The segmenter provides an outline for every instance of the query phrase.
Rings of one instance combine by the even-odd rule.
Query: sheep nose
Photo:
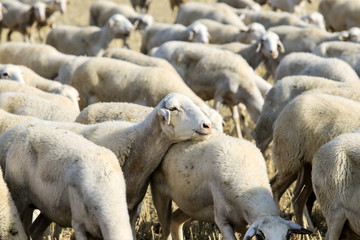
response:
[[[211,133],[212,131],[212,124],[208,123],[203,123],[202,126],[203,129],[207,130],[208,133]]]

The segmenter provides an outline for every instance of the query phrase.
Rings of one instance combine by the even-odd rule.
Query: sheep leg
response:
[[[154,205],[157,212],[160,224],[161,224],[162,230],[163,239],[171,239],[170,232],[172,231],[170,230],[171,222],[172,202],[170,198],[167,197],[162,194],[161,193],[155,184],[151,180],[151,192]]]
[[[13,31],[10,29],[9,30],[7,36],[7,41],[11,41],[11,35]]]
[[[342,208],[341,204],[340,204],[336,202],[329,206],[329,211],[326,217],[326,221],[328,228],[325,238],[325,240],[336,240],[340,239],[341,234],[345,223],[346,221],[346,217]]]
[[[231,108],[232,110],[232,115],[235,126],[236,132],[238,137],[241,138],[242,138],[242,135],[240,125],[240,116],[238,108],[238,106],[236,105]]]
[[[312,192],[313,192],[311,178],[311,166],[307,165],[303,167],[302,167],[298,175],[298,177],[294,191],[293,202],[295,215],[296,217],[296,221],[299,225],[304,226],[304,210],[307,211],[306,204],[307,201]],[[309,218],[305,218],[308,224],[310,229],[313,229],[314,227],[311,221],[310,216]],[[306,215],[309,216],[309,214]]]
[[[288,188],[296,179],[297,174],[296,173],[290,174],[292,173],[284,174],[276,173],[275,175],[270,181],[271,186],[273,194],[273,198],[276,203],[278,203],[280,199],[283,194]]]
[[[191,218],[187,215],[180,209],[178,209],[172,214],[171,219],[171,233],[173,240],[183,240],[183,224]]]
[[[44,214],[40,213],[40,214],[31,225],[29,229],[29,233],[31,237],[32,240],[41,240],[43,239],[43,235],[46,229],[48,228],[52,221],[47,218]]]

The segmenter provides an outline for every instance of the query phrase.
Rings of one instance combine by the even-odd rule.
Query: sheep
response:
[[[360,230],[359,221],[359,205],[357,197],[359,190],[359,186],[357,177],[359,177],[358,167],[359,155],[359,144],[360,136],[358,132],[352,133],[344,133],[325,144],[314,154],[312,173],[311,172],[313,188],[320,206],[321,210],[325,217],[328,228],[326,235],[326,240],[344,239],[343,234],[346,227],[358,235],[353,239],[357,239]]]
[[[51,101],[62,106],[67,107],[76,111],[79,111],[78,106],[74,105],[74,104],[69,98],[56,94],[48,93],[31,86],[26,85],[10,80],[0,80],[0,93],[9,92],[18,92],[35,95]]]
[[[242,17],[243,22],[247,25],[251,24],[249,23],[257,22],[261,24],[267,29],[271,27],[282,25],[289,25],[301,27],[306,28],[310,27],[314,27],[316,25],[310,24],[308,23],[300,18],[300,17],[288,12],[276,12],[267,10],[255,11],[247,9],[239,9],[234,11],[238,15]]]
[[[132,6],[136,11],[137,7],[138,7],[140,12],[143,13],[141,12],[147,13],[148,11],[149,6],[152,0],[132,0],[130,1]]]
[[[28,67],[41,76],[50,79],[54,79],[58,74],[59,68],[67,61],[75,57],[71,55],[61,53],[51,46],[44,44],[29,44],[21,42],[7,42],[0,45],[0,63],[5,64],[10,64],[23,65]]]
[[[298,6],[301,4],[302,0],[270,0],[269,3],[272,9],[272,10],[276,11],[278,9],[292,13],[296,12],[295,11],[296,6]],[[311,3],[311,0],[306,0],[310,3]]]
[[[169,61],[175,68],[183,79],[198,96],[205,100],[209,100],[214,99],[214,103],[215,109],[219,110],[221,102],[232,109],[238,136],[241,136],[240,127],[237,121],[237,105],[242,102],[246,107],[252,119],[255,123],[260,113],[263,102],[262,94],[256,84],[260,77],[256,75],[254,71],[242,57],[231,52],[196,43],[190,43],[184,42],[173,41],[162,44],[153,56],[163,58]],[[222,59],[219,63],[218,59]],[[262,78],[260,81],[264,81]]]
[[[78,67],[82,64],[88,60],[92,58],[93,57],[85,56],[75,56],[62,64],[59,69],[58,71],[58,75],[56,76],[54,80],[63,84],[71,85],[71,80],[74,73],[77,68]],[[105,50],[104,55],[109,50],[113,48],[109,48],[108,50]]]
[[[339,31],[346,30],[352,27],[360,26],[360,20],[358,14],[360,10],[360,6],[359,2],[350,0],[343,0],[339,1],[331,0],[321,0],[318,7],[318,10],[324,17],[327,29],[331,31]]]
[[[246,26],[240,18],[231,10],[229,6],[223,3],[218,3],[213,5],[199,2],[190,1],[180,6],[176,18],[175,23],[179,23],[188,26],[196,20],[204,18],[211,19],[219,22],[225,24],[230,24],[242,29],[246,30]]]
[[[187,2],[189,1],[187,0],[170,0],[170,6],[172,11],[174,11],[175,7],[178,7]]]
[[[48,126],[35,125],[17,134],[9,148],[6,159],[5,179],[13,196],[21,218],[25,221],[28,216],[27,212],[32,209],[34,204],[41,211],[40,215],[30,227],[29,232],[33,240],[43,237],[36,232],[53,221],[63,226],[73,226],[77,239],[86,239],[90,236],[95,238],[114,239],[133,239],[127,208],[125,192],[125,180],[118,161],[115,154],[107,148],[99,146],[81,136],[70,131]]]
[[[201,23],[197,22],[193,23],[187,27],[181,24],[174,24],[156,23],[149,27],[145,29],[142,35],[141,52],[147,54],[152,48],[157,47],[164,43],[168,41],[185,41],[192,42],[209,43],[209,33],[206,26]]]
[[[0,35],[3,27],[10,29],[7,35],[7,40],[11,42],[11,35],[13,31],[19,31],[23,36],[25,42],[30,42],[30,34],[32,25],[37,21],[45,21],[45,7],[46,7],[45,3],[39,2],[35,3],[34,5],[30,5],[26,4],[16,1],[8,0],[3,0],[2,4],[6,10],[6,12],[3,16],[1,23],[0,30]]]
[[[201,19],[194,21],[197,22],[204,24],[207,28],[210,35],[209,43],[214,44],[221,44],[235,42],[247,43],[248,44],[253,43],[260,39],[262,35],[266,32],[265,28],[261,24],[257,23],[253,23],[248,25],[246,30],[240,29],[232,25],[228,24],[223,24],[214,20],[208,19]]]
[[[235,8],[244,8],[253,10],[257,11],[261,10],[261,7],[259,3],[255,2],[252,0],[217,0],[217,2],[222,2],[227,4]]]
[[[115,101],[136,103],[148,106],[154,106],[169,93],[174,92],[181,93],[191,98],[211,120],[215,128],[222,131],[222,126],[223,120],[220,114],[209,106],[186,85],[179,75],[165,69],[156,67],[145,67],[130,63],[125,61],[108,58],[97,58],[93,57],[81,65],[75,71],[71,83],[79,92],[80,96],[79,104],[81,109],[95,102],[113,102]]]
[[[297,224],[304,225],[303,213],[307,199],[312,192],[311,175],[312,160],[315,153],[321,146],[335,137],[343,133],[354,131],[360,127],[359,123],[360,115],[359,91],[353,90],[347,93],[347,98],[341,96],[337,96],[325,94],[302,94],[286,105],[276,120],[273,127],[273,139],[272,158],[277,171],[274,177],[270,181],[275,200],[278,201],[283,193],[297,177],[296,184],[293,195],[293,205]],[[311,221],[307,221],[310,225]]]
[[[110,149],[116,154],[123,171],[126,183],[126,194],[131,226],[134,232],[137,208],[144,196],[149,182],[151,173],[158,167],[163,157],[171,145],[177,142],[193,139],[204,140],[209,138],[212,133],[212,126],[210,121],[196,105],[189,98],[184,95],[176,93],[171,93],[166,96],[143,121],[137,124],[133,124],[129,122],[113,121],[91,125],[85,125],[77,123],[71,123],[51,122],[42,120],[23,122],[0,136],[0,144],[2,148],[1,154],[1,166],[7,168],[7,162],[4,162],[5,156],[13,139],[21,132],[33,125],[44,126],[48,125],[63,129],[67,129],[83,136],[96,144]]]
[[[37,96],[25,93],[13,92],[6,92],[0,94],[0,108],[8,112],[20,115],[34,116],[35,117],[46,120],[59,121],[66,121],[73,122],[76,118],[79,113],[78,111],[68,108],[45,99]]]
[[[360,28],[358,27],[353,27],[345,31],[341,32],[339,39],[343,41],[350,41],[358,43],[360,43]]]
[[[273,200],[267,176],[265,162],[260,152],[252,143],[225,135],[215,131],[212,137],[206,141],[188,141],[174,144],[166,154],[160,168],[151,176],[151,187],[154,203],[157,210],[165,239],[170,233],[171,199],[181,207],[173,216],[184,216],[182,222],[171,221],[173,239],[182,239],[181,225],[190,218],[203,221],[216,222],[225,239],[233,239],[233,229],[243,231],[246,225],[254,223],[250,228],[248,235],[256,228],[262,230],[268,239],[272,233],[283,234],[278,229],[265,233],[266,226],[261,227],[259,212],[265,217],[285,227],[284,235],[289,228],[294,228],[302,231],[293,231],[293,233],[310,233],[297,225],[278,218],[278,209]],[[138,122],[145,118],[151,108],[127,103],[98,103],[89,106],[78,116],[77,121],[88,124],[112,120],[129,120],[133,122]],[[239,201],[234,203],[233,195],[249,195],[249,188],[240,191],[239,186],[244,186],[245,181],[251,189],[261,187],[248,202]],[[214,176],[211,184],[219,184],[219,188],[209,189],[207,184],[205,189],[201,187],[201,195],[194,187],[205,183],[206,176]],[[211,201],[216,196],[223,196],[226,200],[226,206],[224,201]],[[227,219],[232,227],[224,228],[223,218]],[[253,200],[260,204],[264,204],[263,208],[253,207]],[[174,180],[179,177],[179,174],[183,176],[178,179],[181,185],[174,186]],[[232,168],[231,175],[223,176],[222,173],[228,173]],[[230,207],[231,213],[222,209]],[[189,202],[189,194],[195,197]],[[246,167],[240,172],[239,165]],[[246,214],[239,209],[248,209]],[[205,161],[210,168],[204,168]],[[224,196],[225,192],[233,194]],[[164,176],[175,176],[170,179]],[[256,200],[259,196],[263,200]],[[187,181],[186,185],[180,182]],[[229,170],[222,171],[224,167]],[[209,169],[217,169],[215,172]],[[274,216],[269,218],[267,214]],[[215,216],[221,213],[220,217]],[[199,177],[195,180],[195,175]],[[228,183],[223,186],[223,182]],[[183,186],[180,190],[178,186]],[[183,208],[186,213],[182,212]],[[237,176],[241,176],[241,180]],[[210,208],[207,206],[215,206]]]
[[[301,16],[300,19],[310,24],[312,24],[319,27],[320,28],[325,30],[326,29],[325,25],[325,21],[323,15],[317,11],[314,11],[309,14]]]
[[[273,137],[273,125],[276,119],[285,106],[292,100],[299,95],[307,91],[314,90],[312,89],[326,90],[330,88],[334,89],[345,88],[359,88],[360,84],[344,83],[331,80],[325,78],[300,75],[298,76],[290,76],[282,78],[281,81],[277,81],[267,94],[264,100],[264,104],[262,108],[261,113],[256,123],[256,125],[252,133],[254,139],[258,148],[263,152],[264,152],[271,141]]]
[[[32,120],[37,120],[38,118],[31,116],[18,115],[16,114],[10,113],[2,109],[0,109],[0,135],[4,133],[6,131],[18,124],[25,121]]]
[[[127,42],[127,38],[133,30],[133,26],[130,21],[120,14],[115,14],[108,20],[106,25],[101,28],[93,26],[82,27],[66,25],[57,26],[50,31],[46,39],[46,43],[54,47],[61,52],[68,54],[79,55],[100,56],[109,45],[114,38],[122,38],[125,46],[130,49],[130,47]]]
[[[360,75],[360,59],[357,54],[360,54],[360,44],[358,43],[349,42],[337,41],[331,41],[329,42],[325,42],[318,45],[312,52],[312,53],[321,57],[334,58],[338,58],[343,60],[349,64],[355,70],[359,77]]]
[[[7,79],[17,81],[37,88],[46,92],[52,93],[59,94],[68,98],[72,101],[77,110],[79,110],[78,100],[79,95],[78,91],[74,88],[68,85],[62,84],[61,83],[44,78],[37,74],[29,68],[21,65],[5,64],[0,69],[0,79]]]
[[[344,61],[340,59],[334,58],[323,58],[318,56],[311,53],[294,52],[285,56],[281,61],[276,71],[274,79],[275,82],[280,79],[286,76],[295,75],[302,75],[317,76],[326,78],[338,81],[347,82],[359,83],[359,78],[357,74],[353,68],[349,64]]]
[[[163,59],[157,58],[143,54],[133,50],[122,48],[117,48],[113,47],[115,48],[110,48],[104,51],[103,57],[106,57],[113,58],[130,62],[139,65],[144,66],[161,67],[173,72],[177,74],[176,70],[174,69],[170,63]],[[59,77],[62,70],[60,68],[59,73]],[[71,65],[74,66],[74,64]]]
[[[90,25],[94,25],[100,27],[104,26],[109,18],[113,15],[118,13],[124,15],[134,25],[136,30],[141,30],[145,29],[153,24],[154,20],[152,16],[148,14],[140,14],[135,11],[131,6],[125,4],[121,4],[110,1],[102,0],[100,0],[93,2],[90,8]]]
[[[90,105],[83,109],[77,117],[75,121],[84,124],[91,124],[98,123],[111,120],[120,120],[127,121],[135,123],[141,122],[153,109],[150,107],[140,105],[132,103],[118,102],[101,102],[99,103],[95,103]]]
[[[66,7],[68,0],[50,0],[45,2],[46,4],[45,19],[42,21],[36,21],[36,27],[39,37],[40,41],[43,42],[44,38],[42,30],[44,27],[48,26],[52,28],[56,20],[59,16],[60,15],[65,13],[66,11]]]
[[[1,223],[0,228],[0,238],[10,240],[22,240],[26,239],[26,234],[21,221],[19,214],[12,197],[6,184],[3,177],[2,171],[0,168],[0,199],[1,203],[0,214],[0,219]]]

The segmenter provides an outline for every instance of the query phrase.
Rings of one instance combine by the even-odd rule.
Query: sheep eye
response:
[[[173,107],[168,110],[172,111],[180,111],[175,107]]]

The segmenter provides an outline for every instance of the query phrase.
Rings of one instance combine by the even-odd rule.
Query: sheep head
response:
[[[269,240],[284,240],[289,239],[290,234],[312,234],[311,231],[304,228],[297,224],[283,219],[277,216],[266,216],[268,217],[263,217],[256,220],[250,227],[247,231],[243,239],[245,240],[249,240],[256,235],[258,239]]]

